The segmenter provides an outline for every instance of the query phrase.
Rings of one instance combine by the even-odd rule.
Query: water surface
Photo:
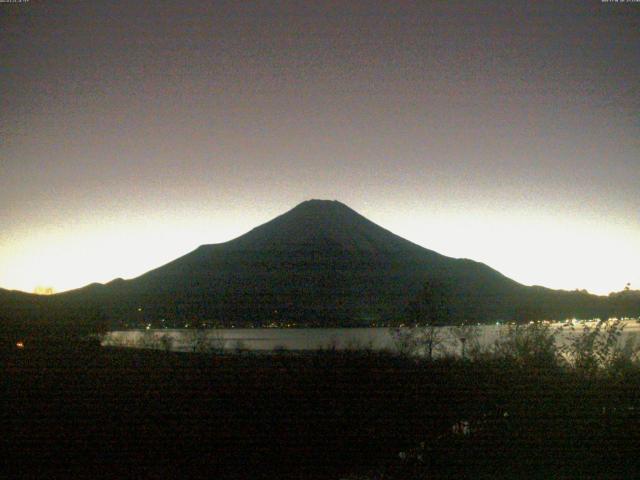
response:
[[[175,351],[191,351],[198,348],[224,350],[271,351],[275,350],[364,349],[397,351],[398,344],[391,328],[271,328],[257,329],[233,328],[231,329],[213,329],[200,331],[183,329],[164,329],[113,331],[107,334],[101,344],[108,346],[118,346],[140,348],[169,349]],[[440,327],[438,331],[442,340],[436,354],[461,354],[461,343],[450,327]],[[507,327],[503,325],[484,325],[477,328],[479,344],[484,347],[491,346]],[[572,333],[568,323],[555,323],[551,327],[561,329],[557,339],[560,344],[565,344],[577,333],[582,332],[583,322],[576,322]],[[634,321],[628,321],[619,342],[624,343],[629,337],[640,341],[640,324]],[[593,326],[595,322],[586,322]]]

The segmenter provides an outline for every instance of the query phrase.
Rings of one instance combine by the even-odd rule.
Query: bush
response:
[[[456,326],[450,327],[449,332],[450,337],[453,344],[459,347],[462,359],[469,358],[473,359],[478,358],[482,355],[484,349],[482,347],[479,340],[481,333],[480,327],[472,324],[463,323]]]
[[[493,346],[493,353],[496,358],[507,360],[519,365],[537,365],[558,366],[562,364],[564,360],[561,349],[557,342],[557,337],[560,331],[556,328],[552,328],[550,323],[539,321],[526,324],[510,324],[503,328]]]
[[[148,330],[142,330],[139,336],[136,341],[136,347],[146,349],[160,349],[162,345],[160,335],[152,331]]]
[[[173,347],[174,340],[170,335],[166,334],[165,334],[160,337],[160,344],[163,349],[167,352],[171,351]]]
[[[565,348],[563,353],[567,363],[582,373],[589,375],[596,375],[602,373],[612,373],[628,367],[638,366],[640,351],[637,336],[629,336],[623,345],[620,340],[625,326],[620,319],[606,321],[601,320],[594,327],[586,324],[582,327],[582,331],[576,334],[575,327],[571,327],[572,338]]]
[[[206,353],[210,352],[217,353],[222,353],[225,347],[226,341],[220,331],[214,328],[214,329],[197,328],[184,331],[185,340],[192,352],[197,353]]]
[[[441,354],[446,352],[446,347],[449,341],[446,330],[439,326],[427,325],[426,326],[404,327],[399,327],[392,330],[392,335],[395,347],[398,353],[404,356],[424,356],[429,360],[433,359],[435,354]]]

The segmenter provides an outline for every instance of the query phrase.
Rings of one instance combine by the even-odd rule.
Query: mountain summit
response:
[[[131,280],[118,279],[105,285],[93,284],[82,289],[46,297],[0,293],[0,320],[37,323],[50,326],[57,323],[106,323],[109,328],[138,327],[143,325],[184,327],[206,324],[245,326],[287,325],[310,326],[381,326],[416,321],[426,308],[424,295],[437,284],[444,292],[448,322],[483,322],[540,317],[545,318],[592,317],[605,307],[603,298],[582,293],[555,291],[537,287],[525,287],[483,264],[469,260],[450,258],[412,243],[377,225],[339,201],[310,200],[229,242],[201,246],[180,258]]]
[[[407,246],[408,242],[375,224],[345,205],[337,201],[319,200],[310,200],[302,203],[291,210],[267,223],[256,228],[234,241],[238,246],[256,248],[272,248],[278,246],[285,248],[294,245],[332,244],[338,248],[353,252],[360,251],[378,252],[395,251]]]
[[[289,211],[237,238],[228,243],[230,248],[257,250],[285,251],[292,248],[297,250],[303,246],[310,248],[331,248],[343,252],[396,252],[406,248],[419,247],[377,225],[339,201],[319,200],[309,200],[298,205]]]

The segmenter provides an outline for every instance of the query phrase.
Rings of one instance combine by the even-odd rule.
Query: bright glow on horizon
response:
[[[234,221],[220,222],[218,226],[209,225],[210,229],[206,230],[186,221],[162,222],[107,224],[92,229],[88,223],[76,229],[46,229],[39,233],[3,246],[2,270],[0,274],[0,287],[33,293],[37,287],[46,286],[53,288],[55,293],[82,287],[94,282],[105,283],[119,277],[134,278],[188,253],[204,243],[220,243],[244,233]]]
[[[541,285],[549,288],[570,290],[585,289],[592,293],[601,294],[622,290],[628,281],[634,289],[640,287],[640,237],[633,229],[622,226],[605,230],[587,221],[539,217],[529,218],[525,215],[483,215],[479,213],[440,213],[436,215],[385,211],[366,207],[355,209],[383,227],[424,247],[454,258],[467,258],[484,263],[508,277],[526,285]],[[25,238],[14,238],[12,243],[4,243],[0,287],[31,292],[39,285],[51,286],[56,293],[84,286],[94,282],[105,283],[117,278],[134,278],[190,252],[202,244],[226,242],[285,212],[266,209],[270,216],[253,213],[240,221],[235,211],[227,216],[220,214],[213,220],[203,214],[197,217],[162,222],[161,217],[149,217],[142,221],[107,222],[97,227],[88,222],[71,229],[51,228]]]
[[[510,218],[506,221],[500,221],[500,216],[490,219],[479,216],[423,217],[418,216],[387,220],[386,227],[395,233],[424,247],[454,258],[466,258],[484,263],[508,277],[525,285],[535,285],[564,290],[586,289],[591,293],[603,295],[622,290],[629,281],[632,288],[640,288],[640,234],[632,229],[622,226],[603,229],[591,222],[557,218]]]
[[[60,291],[121,277],[130,279],[183,255],[202,244],[227,241],[311,198],[337,199],[388,230],[444,255],[478,260],[520,283],[606,294],[627,284],[640,289],[640,180],[636,82],[640,75],[636,11],[588,2],[551,2],[543,8],[513,7],[490,8],[478,2],[356,2],[310,8],[302,1],[279,6],[185,0],[148,8],[136,1],[120,8],[98,2],[38,2],[23,3],[0,27],[0,55],[11,73],[0,77],[2,127],[0,156],[0,287],[30,291],[41,285]],[[67,31],[63,42],[50,41]]]

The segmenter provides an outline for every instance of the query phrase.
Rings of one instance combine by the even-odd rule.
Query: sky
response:
[[[481,261],[520,283],[603,294],[640,285],[640,2],[563,1],[277,2],[198,1],[58,2],[34,0],[0,4],[0,287],[31,292],[48,287],[58,292],[120,277],[133,278],[205,244],[225,242],[311,198],[339,200],[392,232],[442,254]]]

